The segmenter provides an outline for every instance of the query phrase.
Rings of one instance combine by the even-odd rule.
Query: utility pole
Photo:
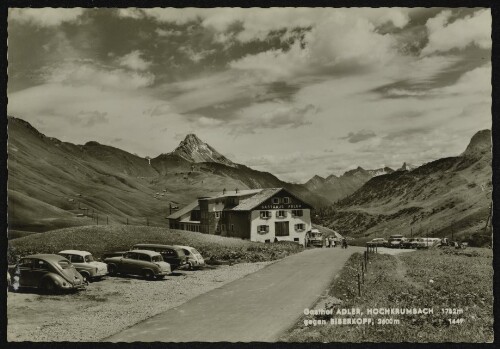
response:
[[[106,220],[106,224],[108,225],[109,224],[108,217],[107,215]]]
[[[99,225],[98,216],[99,215],[96,215],[96,219],[97,225]]]
[[[129,224],[128,220],[128,216],[127,219],[126,225],[127,224],[128,225]]]
[[[149,226],[149,222],[147,216],[146,218],[146,222],[147,226]]]

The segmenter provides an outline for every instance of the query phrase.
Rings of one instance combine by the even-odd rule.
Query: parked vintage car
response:
[[[85,287],[84,279],[78,272],[69,260],[59,255],[53,254],[37,254],[24,257],[14,266],[9,266],[9,272],[11,276],[13,287],[23,287],[38,288],[48,292],[53,292],[57,290],[77,290]]]
[[[418,238],[418,239],[415,244],[415,248],[420,249],[427,249],[438,245],[441,241],[441,239],[437,238]]]
[[[173,271],[187,264],[187,256],[181,248],[170,245],[154,244],[135,244],[131,250],[148,250],[157,252],[161,254],[165,262],[169,263]]]
[[[402,235],[398,234],[395,235],[391,235],[388,240],[387,245],[387,247],[394,248],[399,248],[401,247],[401,243],[407,239]]]
[[[418,238],[411,238],[409,239],[405,239],[405,240],[401,242],[401,246],[399,247],[406,249],[416,248],[416,245]]]
[[[310,231],[306,232],[305,238],[306,242],[306,247],[312,247],[310,246],[317,247],[323,247],[324,243],[324,238],[322,232],[321,232],[316,228],[312,228]]]
[[[108,267],[108,274],[113,275],[121,274],[128,275],[137,275],[142,276],[148,279],[162,278],[171,273],[171,268],[170,264],[164,261],[161,254],[150,250],[135,250],[126,252],[122,257],[113,257],[105,259]]]
[[[185,254],[187,258],[187,262],[189,269],[200,268],[204,266],[205,266],[205,262],[201,254],[194,248],[189,246],[175,245],[174,246],[182,249]]]
[[[75,267],[79,273],[83,276],[86,281],[92,281],[104,277],[107,273],[107,265],[102,262],[95,261],[91,253],[86,251],[72,250],[66,250],[58,252],[58,254],[68,259]]]
[[[375,246],[382,247],[387,245],[387,240],[386,240],[383,238],[375,238],[370,241],[367,242],[367,245],[371,246]]]
[[[107,251],[103,253],[101,259],[102,260],[104,261],[105,259],[113,257],[120,257],[124,255],[127,251]]]

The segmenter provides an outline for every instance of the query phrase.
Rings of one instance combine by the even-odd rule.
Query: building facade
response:
[[[267,188],[263,189],[226,191],[208,196],[202,197],[169,216],[169,228],[192,231],[208,234],[240,238],[260,242],[293,241],[304,245],[305,233],[311,229],[311,205],[282,188]]]

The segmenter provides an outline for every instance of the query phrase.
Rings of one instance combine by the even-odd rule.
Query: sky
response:
[[[47,136],[78,144],[95,141],[140,155],[153,157],[173,151],[188,133],[193,133],[233,161],[273,174],[283,180],[301,183],[314,176],[338,175],[359,166],[369,170],[387,166],[398,169],[405,162],[417,165],[463,152],[474,133],[491,127],[491,10],[478,8],[252,8],[176,9],[168,8],[80,9],[12,9],[8,13],[8,114],[26,120]]]

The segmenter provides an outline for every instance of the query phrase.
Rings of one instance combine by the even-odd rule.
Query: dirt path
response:
[[[263,269],[196,298],[182,305],[167,311],[104,340],[118,342],[150,341],[179,342],[194,341],[211,342],[221,341],[236,342],[245,342],[256,341],[273,342],[302,315],[305,308],[312,307],[340,270],[352,253],[364,251],[359,247],[350,247],[346,250],[338,248],[311,249],[286,258]]]

